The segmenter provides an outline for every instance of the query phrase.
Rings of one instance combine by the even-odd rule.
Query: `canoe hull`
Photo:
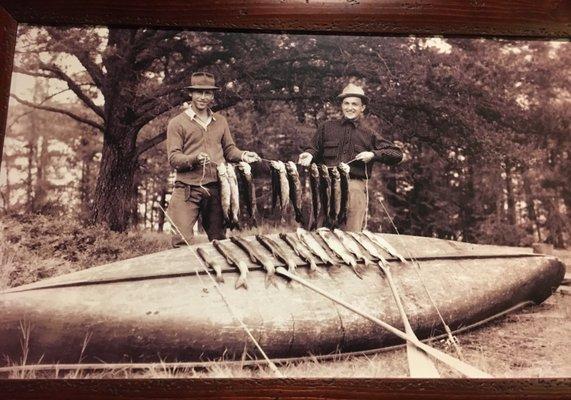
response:
[[[259,357],[251,342],[235,320],[207,275],[177,273],[146,279],[113,279],[16,291],[0,294],[0,353],[13,362],[21,361],[23,331],[28,331],[28,363],[41,362],[73,363],[78,362],[137,362],[186,361],[240,358],[245,350],[254,357]],[[421,261],[421,270],[412,264],[390,261],[392,272],[414,331],[421,338],[441,333],[442,325],[424,287],[424,283],[446,321],[453,329],[479,321],[524,301],[542,302],[552,293],[564,277],[564,267],[556,258],[528,255],[499,257],[434,258]],[[248,289],[234,289],[234,282],[239,275],[234,272],[224,272],[226,282],[220,286],[224,295],[270,357],[279,358],[367,350],[401,343],[399,339],[378,326],[298,284],[278,278],[275,285],[267,285],[265,271],[252,268],[248,278]],[[387,281],[377,267],[371,265],[361,280],[346,266],[319,266],[317,274],[310,275],[306,267],[298,267],[298,274],[323,289],[365,310],[396,327],[404,329]]]

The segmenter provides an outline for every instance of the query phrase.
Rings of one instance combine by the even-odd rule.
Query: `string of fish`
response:
[[[252,341],[260,353],[266,361],[271,370],[279,377],[284,377],[277,367],[266,354],[247,326],[235,311],[222,291],[218,282],[210,273],[202,258],[198,255],[196,250],[191,246],[187,239],[180,230],[161,205],[159,204],[160,208],[177,234],[180,235],[186,244],[188,249],[193,253],[199,264],[213,283],[215,288],[221,297],[233,318],[236,320]]]

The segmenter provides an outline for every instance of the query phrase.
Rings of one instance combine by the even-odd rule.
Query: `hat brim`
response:
[[[184,88],[191,90],[220,90],[220,88],[215,86],[201,85],[190,85],[192,86],[187,86]]]
[[[343,99],[349,97],[356,97],[360,98],[366,102],[367,103],[369,102],[369,98],[365,95],[349,93],[344,93],[346,94],[341,94],[337,96],[339,99]]]

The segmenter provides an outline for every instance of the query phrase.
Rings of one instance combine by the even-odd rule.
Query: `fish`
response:
[[[226,165],[227,164],[222,163],[217,166],[218,179],[220,187],[220,193],[222,209],[224,221],[226,225],[228,225],[230,218],[231,196],[231,192]]]
[[[316,229],[318,224],[319,216],[321,210],[320,193],[320,186],[319,169],[317,164],[313,163],[310,167],[310,182],[312,198],[312,203],[313,221],[311,225],[312,230]]]
[[[295,221],[303,225],[302,202],[302,187],[298,170],[295,163],[289,160],[285,165],[287,173],[287,177],[289,185],[289,197],[293,206],[295,215]]]
[[[331,192],[331,179],[329,173],[328,167],[325,165],[320,165],[320,191],[321,205],[324,217],[324,223],[323,225],[328,227],[331,226],[329,212],[330,212]]]
[[[364,270],[361,266],[357,264],[356,258],[345,248],[343,244],[340,240],[333,232],[326,228],[321,228],[315,231],[323,240],[330,249],[338,256],[342,259],[345,264],[350,266],[357,276],[361,279],[364,272]]]
[[[216,275],[216,281],[219,283],[223,283],[225,282],[224,278],[222,274],[222,267],[220,263],[214,258],[210,256],[206,250],[201,247],[197,247],[196,251],[208,266],[213,269]]]
[[[257,214],[257,203],[256,196],[255,187],[251,170],[251,166],[245,162],[238,162],[238,168],[242,175],[244,183],[244,188],[246,209],[250,218],[251,222],[253,226],[257,226],[257,222],[256,218]]]
[[[271,163],[270,173],[271,177],[271,182],[272,198],[271,203],[272,207],[272,211],[275,211],[276,207],[278,204],[279,197],[281,193],[280,191],[279,174],[279,173],[276,167]]]
[[[363,252],[359,243],[354,240],[352,236],[348,235],[347,233],[343,231],[338,229],[334,229],[333,232],[341,241],[347,250],[351,253],[359,260],[363,261],[364,265],[367,266],[373,264],[372,260]]]
[[[235,284],[235,288],[243,287],[247,290],[247,276],[249,271],[247,266],[245,262],[241,260],[238,255],[234,254],[230,248],[225,244],[218,240],[213,240],[212,243],[213,245],[226,260],[229,264],[237,268],[239,272],[239,276]]]
[[[364,248],[370,255],[373,259],[381,261],[383,264],[387,265],[387,261],[383,255],[379,250],[378,246],[373,242],[368,237],[361,233],[353,232],[345,232],[348,234]]]
[[[239,213],[240,209],[239,196],[239,191],[235,169],[232,164],[227,164],[227,177],[230,187],[230,218],[231,228],[239,228]]]
[[[280,195],[279,197],[280,201],[280,205],[283,213],[287,208],[289,202],[290,188],[286,170],[285,165],[282,161],[278,161],[278,166],[280,190]]]
[[[347,217],[348,206],[349,190],[349,178],[350,166],[345,163],[340,163],[338,167],[340,174],[340,209],[338,217],[338,226],[342,226],[346,223]]]
[[[337,167],[333,167],[330,172],[331,184],[331,195],[330,214],[330,218],[332,227],[338,226],[338,217],[340,212],[341,204],[341,191],[340,172]]]
[[[385,251],[393,256],[398,258],[401,262],[406,263],[406,259],[389,243],[383,238],[379,236],[368,230],[364,230],[363,233],[365,235],[374,243]]]
[[[288,244],[300,258],[308,263],[310,273],[313,273],[317,271],[317,267],[316,262],[311,252],[300,240],[298,236],[294,233],[280,233],[279,236],[282,240]]]
[[[301,242],[316,256],[320,259],[322,263],[332,265],[335,263],[327,253],[316,240],[311,234],[311,233],[302,228],[297,228],[296,233]]]
[[[234,236],[229,239],[239,247],[247,253],[253,263],[259,264],[265,269],[266,273],[266,283],[275,283],[275,266],[273,260],[269,257],[260,252],[253,243],[242,238],[237,236]]]
[[[296,267],[297,266],[295,260],[289,255],[287,250],[280,246],[276,241],[271,238],[267,236],[260,235],[256,235],[256,239],[268,250],[272,253],[273,256],[279,259],[284,262],[288,269],[289,273],[295,273]]]

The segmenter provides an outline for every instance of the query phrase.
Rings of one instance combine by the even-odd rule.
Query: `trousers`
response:
[[[184,239],[190,242],[194,236],[193,227],[200,217],[201,223],[210,241],[225,239],[226,235],[224,225],[220,194],[219,184],[215,182],[204,185],[204,188],[199,186],[187,185],[177,182],[175,185],[169,204],[167,212],[169,216],[182,234],[184,238],[177,232],[171,237],[173,248],[186,243]]]
[[[341,228],[347,231],[358,232],[364,230],[364,222],[367,209],[367,201],[365,180],[359,179],[350,179],[348,187],[349,188],[347,218],[345,223]]]

